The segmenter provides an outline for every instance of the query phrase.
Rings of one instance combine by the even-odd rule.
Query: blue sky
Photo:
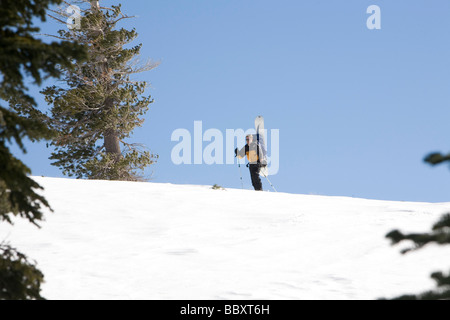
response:
[[[264,115],[267,129],[280,129],[280,172],[270,179],[279,191],[306,194],[337,195],[390,200],[421,201],[450,201],[450,172],[447,166],[433,168],[423,163],[423,158],[432,151],[449,151],[450,147],[450,2],[446,0],[389,1],[383,0],[281,0],[277,1],[197,0],[135,0],[123,2],[123,11],[138,18],[124,22],[123,27],[135,27],[139,34],[138,42],[143,43],[142,57],[162,61],[158,68],[135,78],[149,81],[152,86],[149,90],[155,101],[147,115],[144,127],[136,130],[130,142],[143,143],[160,155],[159,163],[151,168],[154,182],[213,185],[240,188],[238,165],[174,165],[170,158],[172,149],[177,143],[170,141],[174,129],[183,128],[193,131],[194,121],[202,120],[204,129],[217,128],[225,133],[226,129],[251,128],[256,115]],[[32,169],[34,175],[63,177],[58,169],[51,166],[48,157],[51,151],[41,144],[28,144],[28,154],[22,157]],[[367,7],[374,4],[381,7],[382,30],[370,30],[366,27]],[[35,87],[30,90],[44,110],[46,105]],[[43,28],[47,32],[56,32],[57,25],[50,23]],[[245,186],[250,189],[249,172],[244,171]],[[118,2],[105,0],[104,5]]]

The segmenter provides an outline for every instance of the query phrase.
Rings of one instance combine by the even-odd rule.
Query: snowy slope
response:
[[[42,293],[48,299],[312,299],[370,299],[420,291],[434,287],[428,275],[435,270],[447,271],[450,267],[450,249],[431,246],[421,251],[405,256],[399,254],[400,247],[391,247],[384,237],[386,233],[397,227],[405,231],[426,231],[444,213],[450,210],[450,203],[434,204],[378,201],[339,197],[311,196],[237,190],[213,190],[209,187],[146,183],[91,181],[45,178],[35,179],[46,188],[45,195],[56,212],[46,214],[46,221],[39,230],[25,221],[17,220],[15,227],[0,224],[0,241],[7,240],[37,262],[47,278]]]

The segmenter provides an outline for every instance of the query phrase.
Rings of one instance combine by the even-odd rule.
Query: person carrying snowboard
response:
[[[263,165],[260,158],[257,154],[261,154],[260,147],[257,142],[253,141],[253,135],[246,135],[246,144],[241,150],[235,149],[235,156],[241,159],[246,156],[249,162],[248,166],[250,171],[251,178],[253,187],[254,187],[255,191],[263,191],[262,184],[260,176],[260,170]]]

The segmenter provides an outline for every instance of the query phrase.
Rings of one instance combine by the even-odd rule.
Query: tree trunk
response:
[[[104,144],[106,151],[107,154],[114,154],[116,155],[115,160],[117,161],[121,159],[122,155],[120,147],[119,133],[113,128],[110,128],[105,131],[104,138]],[[109,97],[105,99],[104,106],[104,112],[110,112],[114,107],[114,102],[112,98]]]
[[[116,160],[119,160],[122,156],[121,150],[120,147],[120,141],[118,137],[118,133],[111,129],[105,133],[104,142],[105,147],[107,155],[108,154],[112,154],[116,155]]]
[[[99,2],[98,0],[93,0],[89,1],[91,2],[91,9],[95,10],[99,10],[100,9]]]
[[[107,155],[112,155],[115,163],[122,159],[122,155],[120,145],[119,134],[116,130],[112,129],[107,129],[104,135],[104,145]],[[100,63],[99,63],[97,67],[99,72],[99,77],[106,77],[108,73],[108,64],[106,59],[103,55],[99,54],[97,58]],[[108,112],[110,110],[114,108],[114,101],[110,97],[106,97],[104,104],[104,112]],[[92,12],[98,12],[100,9],[99,0],[90,0],[91,8]],[[120,179],[120,177],[115,177],[115,179]]]

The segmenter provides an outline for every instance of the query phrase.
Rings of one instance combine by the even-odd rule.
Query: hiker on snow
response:
[[[266,164],[262,162],[258,154],[261,154],[260,146],[258,146],[258,143],[253,141],[253,135],[246,135],[246,145],[239,151],[237,147],[235,150],[235,156],[241,159],[246,155],[249,162],[248,166],[249,168],[253,187],[257,191],[263,191],[262,184],[260,176],[260,171],[261,167],[265,166]]]

